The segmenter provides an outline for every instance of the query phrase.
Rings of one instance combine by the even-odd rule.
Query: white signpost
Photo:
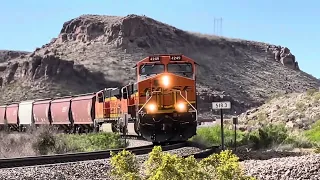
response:
[[[221,120],[221,142],[222,150],[224,150],[224,131],[223,127],[224,129],[223,122],[223,109],[231,109],[231,102],[227,101],[222,101],[224,102],[212,102],[212,109],[215,110],[220,110]]]
[[[223,101],[225,102],[212,102],[212,109],[216,110],[223,109],[231,109],[231,102],[227,101]]]

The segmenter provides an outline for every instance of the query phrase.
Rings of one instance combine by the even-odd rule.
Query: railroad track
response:
[[[28,166],[54,164],[72,162],[92,160],[111,158],[111,151],[116,153],[121,151],[125,149],[131,152],[136,155],[146,154],[152,151],[154,145],[148,145],[144,146],[129,148],[124,148],[107,150],[103,151],[89,152],[73,153],[53,155],[38,156],[28,157],[16,158],[4,159],[0,159],[0,169],[4,168],[8,168]],[[183,142],[181,143],[177,143],[175,144],[162,146],[162,150],[165,151],[172,150],[185,147],[197,147],[201,149],[206,148],[198,144],[187,142]],[[207,155],[219,149],[216,147],[212,147],[208,151],[192,154],[197,158],[202,158]]]
[[[123,139],[128,139],[141,140],[145,140],[146,142],[146,139],[141,136],[135,135],[121,135],[119,136]]]

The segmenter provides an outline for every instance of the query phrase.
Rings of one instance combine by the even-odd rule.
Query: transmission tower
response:
[[[214,35],[222,36],[222,23],[223,19],[221,18],[214,18]]]

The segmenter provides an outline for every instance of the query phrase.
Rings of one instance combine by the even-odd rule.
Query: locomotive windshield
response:
[[[192,64],[188,63],[170,63],[167,65],[167,69],[169,73],[171,73],[175,74],[180,75],[191,78],[193,74]]]
[[[164,65],[162,64],[143,64],[140,68],[140,75],[147,76],[159,74],[164,72],[165,68],[164,70]]]

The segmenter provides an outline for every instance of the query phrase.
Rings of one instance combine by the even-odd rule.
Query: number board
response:
[[[231,109],[231,102],[226,101],[224,102],[212,102],[212,109]]]
[[[160,61],[160,56],[150,56],[149,59],[150,62],[159,61]]]
[[[178,55],[174,56],[170,56],[170,60],[173,61],[181,61],[182,60],[182,56],[181,55]]]

